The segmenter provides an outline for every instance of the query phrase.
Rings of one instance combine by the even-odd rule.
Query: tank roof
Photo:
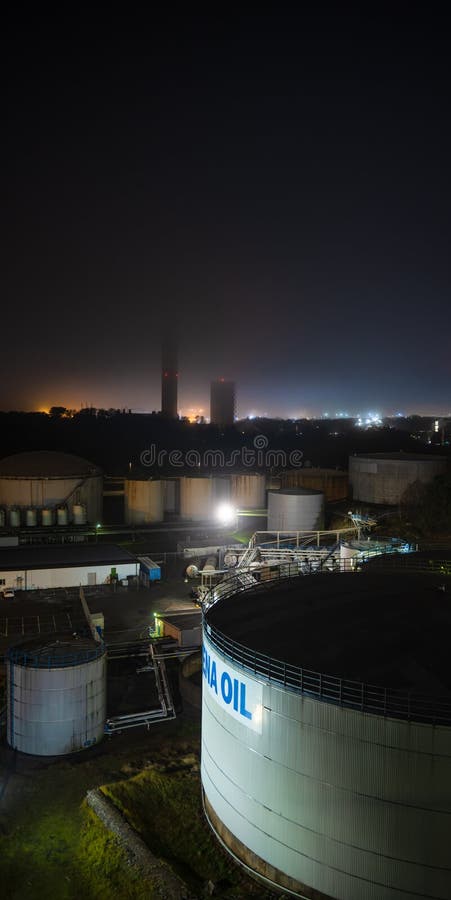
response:
[[[13,664],[28,668],[58,668],[75,666],[94,660],[105,652],[104,644],[87,637],[78,638],[73,635],[62,635],[49,639],[42,636],[33,638],[12,647],[8,651],[8,658]]]
[[[256,592],[245,593],[216,603],[206,614],[206,621],[228,638],[254,651],[289,664],[329,675],[395,689],[431,694],[451,694],[451,672],[449,664],[449,637],[451,625],[451,586],[450,579],[442,592],[443,577],[439,575],[408,573],[380,573],[375,571],[345,574],[320,574],[295,578],[283,586],[274,584]]]
[[[100,468],[91,462],[81,457],[75,455],[46,450],[19,453],[3,458],[0,462],[0,477],[30,478],[75,477],[101,474]]]
[[[316,495],[323,495],[322,491],[316,489],[303,487],[298,487],[294,488],[282,488],[273,490],[269,490],[268,494],[281,495],[295,496]]]
[[[446,462],[447,457],[439,455],[431,454],[430,455],[413,453],[401,451],[395,452],[375,452],[354,454],[350,459],[354,458],[363,459],[390,460],[396,461],[433,462],[439,461]]]

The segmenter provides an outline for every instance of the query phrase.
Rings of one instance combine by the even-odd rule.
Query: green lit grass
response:
[[[200,784],[198,775],[194,776],[189,772],[161,772],[149,768],[131,779],[103,787],[102,791],[116,806],[155,854],[169,862],[182,878],[195,887],[206,880],[218,881],[224,879],[236,882],[238,873],[227,857],[218,850],[218,846],[202,816],[200,796]]]
[[[129,864],[125,851],[84,801],[88,790],[102,785],[103,794],[112,801],[148,846],[152,854],[168,863],[190,887],[194,896],[203,896],[204,883],[210,879],[217,885],[215,895],[226,899],[253,897],[262,900],[267,896],[261,886],[248,880],[220,848],[203,818],[200,795],[200,781],[197,765],[199,745],[198,724],[176,721],[146,736],[132,752],[110,746],[106,753],[35,767],[19,766],[19,774],[12,773],[0,807],[0,896],[5,900],[155,900],[165,896],[157,876],[145,876]],[[0,780],[7,770],[0,766]]]

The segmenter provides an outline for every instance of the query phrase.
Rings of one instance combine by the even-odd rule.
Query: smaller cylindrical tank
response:
[[[6,518],[5,511],[4,509],[0,508],[0,528],[3,528],[5,525]]]
[[[202,566],[202,571],[204,574],[211,573],[216,571],[216,557],[214,556],[209,556],[206,561],[203,567]]]
[[[49,639],[39,636],[9,650],[7,664],[7,741],[12,748],[28,754],[53,756],[74,752],[97,743],[103,739],[106,712],[106,653],[103,644],[87,638],[75,639],[71,636],[53,636]]]
[[[75,525],[85,525],[87,520],[86,513],[86,507],[82,504],[74,504],[72,508],[73,517],[73,521]]]
[[[354,569],[359,551],[352,543],[342,543],[340,546],[340,568],[345,571]]]
[[[35,527],[37,524],[37,509],[31,507],[26,510],[26,514],[25,519],[27,527]]]
[[[229,568],[235,567],[237,564],[237,556],[236,554],[229,551],[224,556],[224,565]]]
[[[53,510],[50,508],[43,508],[41,514],[41,519],[43,527],[48,527],[53,525]]]
[[[20,510],[16,508],[9,509],[9,523],[11,527],[15,528],[19,528],[21,524]]]
[[[276,492],[268,492],[268,530],[273,532],[282,531],[288,532],[295,531],[310,531],[324,529],[324,496],[321,491],[299,488],[297,489],[281,489]]]
[[[57,507],[57,526],[67,526],[68,522],[68,512],[67,507]]]
[[[199,573],[198,567],[194,564],[189,564],[186,569],[186,576],[189,578],[195,578]]]

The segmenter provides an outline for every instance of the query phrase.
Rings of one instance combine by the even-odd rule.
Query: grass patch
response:
[[[18,772],[12,772],[1,806],[0,825],[0,892],[3,900],[99,900],[161,900],[161,882],[131,867],[125,851],[85,802],[86,791],[103,784],[103,792],[117,807],[155,855],[170,864],[189,886],[195,896],[203,896],[204,883],[210,879],[217,885],[215,896],[226,898],[268,897],[261,886],[247,879],[218,845],[203,817],[200,796],[200,779],[198,770],[199,730],[197,723],[175,721],[172,727],[166,725],[147,736],[137,737],[134,749],[111,745],[95,755],[38,766],[21,761]]]

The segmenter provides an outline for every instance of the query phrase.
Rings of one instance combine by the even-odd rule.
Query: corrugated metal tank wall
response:
[[[126,480],[124,485],[125,489],[124,496],[124,511],[125,523],[134,525],[145,524],[162,521],[164,517],[164,485],[162,481],[156,480]]]
[[[240,510],[263,509],[266,507],[266,479],[265,475],[257,474],[243,474],[239,475],[231,475],[231,502],[233,506]]]
[[[324,526],[324,495],[320,492],[300,488],[298,489],[281,489],[275,492],[269,491],[268,496],[268,531],[274,531],[321,530]]]
[[[188,477],[180,477],[180,514],[182,518],[186,519],[202,521],[210,518],[213,511],[213,479],[206,477]]]
[[[332,502],[344,499],[348,496],[348,473],[331,469],[302,468],[285,471],[280,474],[280,484],[282,488],[295,488],[302,487],[322,491],[327,501]]]
[[[25,753],[36,755],[62,755],[83,749],[102,740],[106,715],[106,653],[102,654],[96,658],[80,664],[65,667],[35,668],[9,661],[7,667],[7,740],[11,747]]]
[[[257,678],[215,651],[204,632],[204,666],[202,720],[202,782],[209,821],[230,849],[254,870],[302,896],[350,900],[416,900],[420,897],[447,900],[451,897],[450,841],[451,801],[451,729],[392,720],[319,702]],[[217,693],[207,685],[205,654],[217,654]],[[246,709],[256,718],[254,723],[238,713],[242,682],[245,686]],[[219,701],[223,683],[227,704]],[[232,686],[238,684],[236,705]]]
[[[447,467],[446,459],[440,458],[420,459],[416,460],[406,456],[404,460],[401,454],[396,458],[384,458],[383,454],[370,456],[350,456],[349,461],[349,481],[353,500],[382,504],[394,505],[400,502],[406,489],[416,481],[427,483],[437,476],[444,473]]]

